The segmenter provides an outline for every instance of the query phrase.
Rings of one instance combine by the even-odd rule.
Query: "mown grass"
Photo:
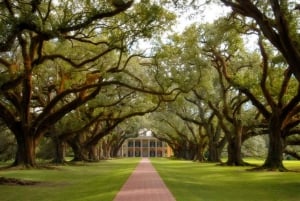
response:
[[[193,162],[189,161],[161,159],[152,159],[152,162],[178,201],[300,201],[300,172],[257,172],[247,171],[248,167],[222,167],[215,164]],[[0,186],[0,200],[3,201],[106,201],[112,201],[116,194],[134,169],[140,159],[122,159],[103,161],[99,163],[87,163],[74,166],[69,165],[65,166],[60,166],[52,170],[44,169],[20,170],[4,170],[0,171],[0,176],[16,178],[41,182],[40,184],[31,186],[26,186],[4,185]],[[292,170],[300,170],[300,162],[296,161],[285,161],[286,167]],[[257,164],[261,164],[262,160],[254,160],[252,159],[247,161]]]
[[[152,159],[153,164],[175,197],[177,201],[300,201],[300,172],[259,172],[247,171],[248,167],[231,167],[217,166],[216,164],[206,163],[200,163],[188,161],[161,159]],[[300,170],[300,161],[287,161],[285,163],[286,167],[292,170]],[[263,162],[258,160],[248,160],[248,162],[253,162],[260,165]]]
[[[40,181],[41,183],[37,185],[27,186],[5,185],[0,186],[0,200],[3,201],[112,201],[118,191],[137,165],[139,159],[118,159],[114,160],[110,160],[97,163],[86,163],[73,166],[69,165],[65,166],[60,166],[51,170],[45,169],[17,170],[4,170],[0,171],[0,177],[7,177],[27,180]]]

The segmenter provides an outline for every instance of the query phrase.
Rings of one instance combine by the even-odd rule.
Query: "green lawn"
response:
[[[203,163],[199,163],[188,161],[161,159],[152,159],[153,164],[163,178],[165,182],[178,201],[300,201],[300,173],[292,172],[287,172],[283,173],[279,172],[250,172],[245,170],[250,168],[248,167],[221,167],[214,164]],[[286,161],[286,167],[290,169],[299,170],[300,168],[300,162]],[[259,163],[262,161],[249,161],[252,162]]]
[[[155,166],[178,201],[300,201],[300,173],[292,172],[283,173],[279,172],[252,172],[246,171],[247,167],[222,167],[212,164],[178,160],[158,159],[152,159],[153,166]],[[0,201],[112,201],[118,191],[132,172],[140,159],[119,159],[104,161],[97,163],[90,163],[74,166],[60,166],[53,170],[42,169],[40,170],[10,170],[0,171],[0,176],[17,178],[42,182],[41,184],[33,186],[10,186],[4,185],[0,186]],[[300,162],[290,161],[286,161],[286,165],[289,169],[300,170]],[[258,160],[252,160],[248,162],[252,162],[258,164],[262,162]]]
[[[110,160],[97,163],[88,163],[75,166],[60,166],[53,170],[49,170],[45,169],[41,170],[10,170],[0,171],[0,177],[10,177],[37,181],[41,181],[41,184],[32,186],[12,186],[4,185],[0,186],[0,200],[3,201],[112,201],[114,197],[128,177],[132,172],[140,159],[117,159],[115,160]]]

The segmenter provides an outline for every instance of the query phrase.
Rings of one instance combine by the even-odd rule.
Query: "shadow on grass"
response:
[[[23,186],[28,185],[35,185],[40,184],[43,182],[33,181],[25,180],[13,178],[0,177],[0,185],[19,185]]]

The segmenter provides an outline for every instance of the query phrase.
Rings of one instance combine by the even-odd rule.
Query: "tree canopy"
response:
[[[253,137],[267,135],[269,141],[267,158],[262,168],[285,170],[282,162],[284,152],[298,158],[299,132],[300,71],[298,65],[300,61],[299,30],[300,8],[294,1],[221,0],[195,1],[177,0],[141,1],[125,0],[85,1],[71,0],[64,1],[46,0],[5,0],[0,2],[0,117],[1,135],[5,140],[3,152],[7,149],[15,152],[14,165],[36,166],[36,147],[43,146],[39,142],[46,138],[53,141],[56,151],[55,162],[64,161],[63,146],[68,145],[74,153],[74,160],[100,160],[95,150],[101,145],[104,157],[115,156],[123,141],[139,130],[145,128],[152,130],[156,137],[167,142],[172,148],[176,157],[204,161],[220,161],[222,151],[227,147],[228,165],[245,165],[242,154],[243,143]],[[211,22],[195,14],[205,11],[206,5],[230,7],[224,15]],[[195,15],[189,16],[185,26],[180,30],[175,25],[189,11]],[[11,147],[16,145],[17,150]]]

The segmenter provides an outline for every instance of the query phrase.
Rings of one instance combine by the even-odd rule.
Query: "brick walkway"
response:
[[[148,158],[143,158],[134,171],[123,186],[121,190],[117,195],[113,201],[175,201],[175,199],[168,189],[151,163]]]

